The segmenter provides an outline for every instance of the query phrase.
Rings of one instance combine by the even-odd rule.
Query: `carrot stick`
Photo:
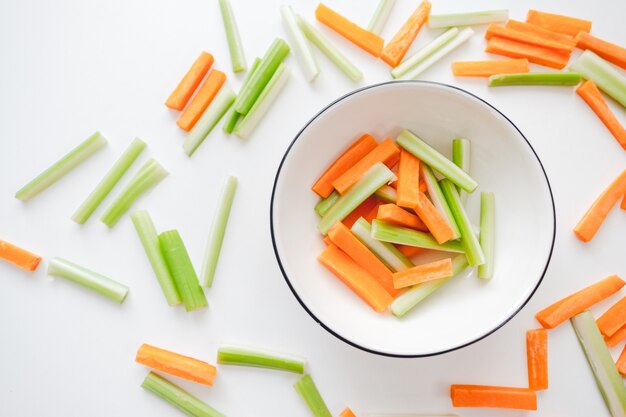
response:
[[[621,203],[620,206],[621,209],[626,210],[626,193],[625,193]]]
[[[471,61],[453,62],[451,66],[453,74],[456,76],[467,76],[488,77],[495,74],[518,73],[526,73],[530,71],[529,63],[528,59],[522,58],[524,59],[510,59],[498,60],[476,61]]]
[[[622,327],[626,324],[626,296],[612,306],[601,316],[597,320],[597,325],[601,332],[605,337],[609,337],[616,333]]]
[[[567,43],[562,43],[557,41],[546,39],[536,35],[525,32],[517,31],[513,29],[504,27],[494,24],[490,24],[490,25],[485,33],[485,39],[490,39],[494,36],[522,42],[528,44],[535,45],[551,49],[565,53],[570,53],[573,51],[574,47],[571,42]]]
[[[402,245],[397,245],[397,248],[405,257],[410,258],[423,251],[423,248],[418,247],[414,246]]]
[[[620,342],[626,338],[626,325],[625,325],[615,332],[612,336],[608,337],[605,336],[604,339],[607,345],[611,348],[615,347]]]
[[[182,110],[185,106],[202,80],[209,70],[215,60],[212,55],[203,51],[200,55],[194,62],[191,67],[169,97],[165,103],[165,105],[169,108],[177,110]]]
[[[531,45],[513,40],[496,37],[492,37],[489,41],[485,51],[489,53],[506,56],[512,58],[527,58],[530,62],[558,69],[564,68],[567,64],[569,60],[569,54],[556,51],[536,45]]]
[[[582,98],[600,119],[623,148],[626,149],[626,130],[620,123],[608,106],[594,82],[590,80],[587,80],[576,89],[577,94]]]
[[[404,24],[384,48],[380,56],[382,60],[392,67],[396,67],[400,63],[424,24],[427,20],[431,9],[431,3],[427,0],[423,0]]]
[[[529,388],[534,391],[539,390],[544,390],[548,388],[548,352],[547,348],[548,338],[548,334],[546,329],[533,329],[526,332],[527,357],[527,361]]]
[[[354,223],[361,217],[365,218],[369,223],[375,217],[378,209],[378,206],[382,203],[376,197],[370,196],[362,203],[355,209],[342,221],[346,227],[351,228]]]
[[[396,204],[402,207],[412,208],[419,203],[419,171],[420,161],[414,155],[402,148],[400,155],[400,159],[397,176],[398,177],[397,192],[397,200]]]
[[[384,44],[384,40],[377,35],[360,27],[334,11],[326,6],[320,3],[317,8],[315,13],[318,20],[332,29],[362,49],[376,57],[379,57],[383,49]]]
[[[208,363],[186,356],[146,344],[142,344],[138,350],[135,358],[136,362],[171,375],[177,376],[181,378],[211,386],[213,385],[216,372],[216,368]]]
[[[573,36],[563,34],[555,32],[533,24],[509,19],[505,25],[506,28],[509,28],[517,31],[535,35],[547,40],[555,41],[561,43],[575,46],[576,42]]]
[[[349,407],[347,407],[340,413],[339,417],[357,417]]]
[[[616,363],[616,366],[618,371],[622,376],[626,376],[626,347],[625,345]]]
[[[393,284],[396,289],[399,289],[419,284],[426,282],[444,278],[451,277],[453,274],[451,258],[445,258],[445,259],[415,266],[399,272],[393,273]]]
[[[532,9],[528,11],[526,22],[532,24],[536,25],[555,32],[572,36],[576,36],[580,31],[590,32],[592,24],[591,21],[561,15],[542,12]]]
[[[576,37],[576,47],[580,49],[590,50],[606,60],[625,69],[626,69],[626,49],[615,44],[605,41],[593,36],[586,32],[580,31]]]
[[[36,270],[42,258],[24,249],[3,240],[0,240],[0,258],[8,261],[28,271],[32,271]]]
[[[579,313],[587,309],[593,305],[603,300],[616,292],[624,286],[625,282],[616,275],[612,275],[587,287],[559,301],[539,312],[535,316],[536,318],[544,328],[550,329],[555,327]]]
[[[378,162],[382,162],[391,167],[396,163],[400,154],[400,150],[391,139],[387,138],[379,144],[355,164],[332,182],[333,187],[342,195],[354,184],[360,179],[362,175]]]
[[[419,186],[419,191],[423,193],[427,192],[427,185],[424,179],[420,175]]]
[[[330,245],[332,243],[329,237],[328,236],[324,236],[323,241],[326,245]]]
[[[198,91],[181,115],[177,121],[177,125],[186,131],[189,131],[195,124],[211,102],[223,84],[227,76],[222,72],[218,70],[212,70],[199,88]]]
[[[371,135],[365,134],[357,140],[334,161],[318,179],[312,187],[313,191],[323,198],[325,198],[332,193],[333,189],[332,182],[354,165],[377,146],[377,142]]]
[[[383,204],[378,207],[376,218],[392,224],[411,228],[426,232],[429,230],[419,217],[401,208],[394,204]]]
[[[376,204],[371,208],[369,212],[368,212],[362,217],[370,224],[372,220],[376,218],[378,211],[379,207],[384,203],[381,200],[377,199]]]
[[[318,258],[319,261],[350,288],[376,311],[381,312],[385,310],[393,300],[389,294],[377,280],[357,264],[347,255],[333,244],[325,248]]]
[[[451,397],[453,406],[458,407],[487,407],[532,410],[537,410],[537,400],[535,392],[527,388],[521,388],[475,385],[456,385],[451,385]]]
[[[441,244],[454,238],[454,232],[445,219],[437,210],[430,200],[426,196],[424,193],[420,192],[419,203],[413,209],[427,227],[437,242]]]
[[[574,229],[574,233],[581,241],[586,242],[590,241],[594,236],[602,224],[607,215],[620,198],[622,198],[626,192],[626,170],[624,170],[602,193],[594,202]]]

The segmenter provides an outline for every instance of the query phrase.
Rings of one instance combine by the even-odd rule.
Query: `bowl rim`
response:
[[[534,295],[545,277],[553,254],[556,234],[556,212],[554,198],[551,185],[542,162],[532,145],[518,127],[503,113],[484,99],[464,89],[445,83],[423,80],[392,80],[361,87],[345,94],[334,100],[323,108],[307,121],[287,147],[276,172],[272,189],[270,204],[270,230],[273,250],[279,267],[286,283],[300,305],[312,319],[333,336],[347,344],[366,352],[387,357],[402,358],[415,358],[437,356],[467,347],[491,335],[501,328],[520,312],[524,308]],[[519,133],[531,150],[538,162],[547,184],[552,208],[553,229],[551,245],[544,269],[535,286],[526,299],[512,314],[491,330],[476,338],[458,346],[434,352],[422,354],[399,354],[375,350],[363,346],[339,334],[332,329],[319,319],[315,315],[302,300],[294,288],[285,270],[277,249],[273,218],[275,197],[278,180],[284,164],[293,146],[310,124],[335,105],[351,96],[366,90],[383,87],[392,84],[417,84],[432,85],[455,90],[481,102],[498,113]]]

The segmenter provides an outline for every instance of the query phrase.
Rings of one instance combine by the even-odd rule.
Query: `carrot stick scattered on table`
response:
[[[451,66],[453,74],[456,76],[468,76],[487,77],[498,74],[515,73],[526,73],[530,71],[530,68],[528,59],[523,58],[521,59],[509,59],[497,60],[475,61],[469,61],[453,62]]]
[[[575,47],[576,41],[573,36],[567,35],[549,30],[533,24],[509,19],[505,25],[506,28],[509,28],[517,31],[535,35],[547,40],[555,41],[561,43],[567,44]]]
[[[398,179],[397,190],[397,198],[396,205],[403,207],[411,208],[419,203],[419,179],[420,163],[419,159],[404,149],[401,149],[400,157],[397,175]]]
[[[3,240],[0,240],[0,258],[8,261],[27,271],[32,271],[36,270],[42,258],[39,256]]]
[[[439,212],[425,194],[421,192],[418,205],[414,206],[414,210],[419,217],[427,227],[437,242],[441,244],[454,238],[454,232],[445,219]]]
[[[624,128],[611,110],[593,81],[587,80],[580,85],[576,90],[577,94],[583,99],[594,112],[624,149],[626,149],[626,128]]]
[[[354,223],[361,217],[365,218],[369,223],[374,218],[376,218],[378,207],[383,203],[374,196],[370,196],[347,216],[342,222],[346,227],[351,228]]]
[[[611,348],[615,347],[620,342],[626,338],[626,325],[625,325],[615,332],[612,336],[608,337],[605,336],[604,339],[607,345]]]
[[[537,410],[537,402],[536,393],[530,389],[526,388],[503,387],[495,386],[473,385],[456,385],[451,385],[451,397],[453,406],[458,407],[487,407],[532,410]]]
[[[431,3],[427,0],[423,0],[401,28],[385,46],[380,56],[382,60],[392,67],[396,67],[400,63],[416,37],[422,27],[427,20],[431,9]]]
[[[528,44],[540,46],[564,53],[571,53],[574,48],[573,42],[563,43],[543,38],[537,35],[526,32],[517,31],[513,29],[493,24],[490,25],[485,33],[485,39],[490,39],[493,37],[500,37]]]
[[[544,390],[548,388],[548,334],[546,329],[533,329],[527,331],[526,336],[527,353],[528,385],[531,390]]]
[[[621,209],[626,210],[626,193],[625,193],[621,203],[620,206]]]
[[[392,224],[411,228],[426,232],[428,232],[428,229],[421,219],[417,216],[394,204],[383,204],[378,207],[376,218]]]
[[[339,417],[357,417],[349,407],[347,407],[340,413]]]
[[[397,245],[397,248],[405,257],[410,258],[423,251],[424,249],[419,247],[406,245]]]
[[[453,274],[451,258],[445,258],[445,259],[415,266],[399,272],[393,273],[393,284],[396,289],[399,289],[419,284],[426,282],[444,278],[451,277]]]
[[[610,62],[625,69],[626,69],[626,48],[617,45],[603,40],[593,36],[588,33],[583,31],[584,32],[579,32],[575,39],[577,48],[587,50],[591,50],[601,57]]]
[[[203,51],[200,55],[194,62],[191,67],[164,104],[169,108],[179,110],[183,109],[214,62],[214,59],[212,55]]]
[[[187,132],[191,129],[202,115],[220,89],[226,79],[226,75],[222,72],[218,70],[212,70],[199,88],[198,91],[189,104],[184,110],[177,121],[178,126]]]
[[[533,63],[559,69],[565,68],[569,60],[569,54],[556,51],[551,49],[499,37],[493,37],[488,41],[487,48],[484,50],[489,53],[505,56],[512,58],[525,58]]]
[[[626,347],[625,345],[616,363],[616,366],[618,371],[622,376],[626,376]]]
[[[136,362],[160,371],[185,379],[211,386],[213,385],[216,372],[216,368],[208,363],[186,356],[146,344],[143,344],[138,350],[136,356]]]
[[[596,321],[598,327],[604,337],[609,337],[616,333],[622,327],[626,324],[626,296],[612,306],[603,314]]]
[[[590,32],[592,24],[591,21],[561,15],[542,12],[532,9],[528,11],[526,22],[532,24],[536,25],[555,32],[572,36],[576,36],[580,31]]]

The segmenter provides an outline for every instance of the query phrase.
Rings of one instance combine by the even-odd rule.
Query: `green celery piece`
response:
[[[333,191],[329,196],[325,198],[320,200],[316,205],[314,209],[318,215],[323,216],[329,211],[339,198],[340,194],[335,190]]]
[[[390,71],[393,78],[400,78],[402,77],[415,66],[440,49],[451,40],[456,37],[459,32],[459,28],[452,27],[419,50]]]
[[[142,194],[150,188],[157,184],[169,174],[156,160],[151,158],[143,165],[129,181],[116,198],[101,217],[100,220],[109,227],[113,227],[119,219],[130,207],[135,200]]]
[[[396,0],[380,0],[376,10],[366,28],[369,31],[378,35],[381,33],[384,26],[388,19],[392,9],[393,9]]]
[[[371,251],[390,269],[394,272],[402,271],[406,269],[414,266],[410,259],[403,255],[393,244],[375,239],[371,235],[371,225],[361,216],[353,225],[351,229],[352,233]]]
[[[614,417],[622,417],[626,416],[626,388],[623,380],[618,372],[609,350],[597,326],[596,321],[590,311],[584,311],[569,319],[572,325],[592,371],[596,382],[599,389],[610,413]]]
[[[476,266],[484,264],[486,261],[485,256],[474,231],[473,226],[466,213],[457,191],[452,182],[447,179],[440,180],[441,189],[448,203],[461,234],[461,240],[470,266]]]
[[[480,218],[480,229],[479,242],[485,256],[485,264],[478,266],[478,278],[488,279],[492,278],[494,267],[495,237],[495,195],[491,192],[482,192],[481,195]]]
[[[384,185],[375,192],[375,196],[379,199],[387,203],[395,204],[397,201],[397,190],[389,185]]]
[[[427,165],[422,163],[420,167],[421,174],[426,184],[428,193],[431,201],[439,213],[440,213],[452,230],[454,235],[452,239],[456,239],[460,238],[460,231],[453,216],[452,212],[441,190],[436,177],[431,168]]]
[[[464,171],[469,174],[470,172],[470,167],[471,143],[468,139],[461,138],[453,140],[452,153],[452,160],[454,164]],[[456,186],[458,192],[463,202],[464,202],[467,196],[465,192],[460,189],[460,187]]]
[[[290,5],[282,5],[280,8],[280,12],[282,19],[288,38],[291,42],[294,53],[304,73],[305,79],[310,82],[314,81],[320,73],[319,68],[310,46],[304,34],[299,27],[297,22],[296,15]]]
[[[305,402],[315,417],[332,417],[332,415],[328,409],[315,384],[310,375],[306,374],[294,384],[294,388]]]
[[[240,114],[236,112],[234,106],[230,106],[229,110],[227,112],[224,117],[225,121],[223,127],[223,132],[230,134],[233,130],[241,116]],[[253,73],[255,72],[259,65],[261,60],[257,57],[253,62],[251,67],[244,79],[242,85],[242,90],[248,82]]]
[[[94,291],[115,301],[120,304],[124,301],[129,291],[128,287],[109,278],[80,266],[74,263],[59,257],[55,257],[49,261],[47,273],[49,275],[61,277],[67,279]]]
[[[476,25],[506,21],[509,17],[509,13],[507,9],[501,9],[497,10],[490,10],[471,12],[434,15],[430,14],[428,21],[428,28],[442,28],[454,26],[463,26]]]
[[[452,263],[453,275],[450,277],[418,284],[410,288],[405,292],[401,294],[394,300],[390,306],[390,310],[395,316],[399,318],[405,315],[419,303],[426,298],[451,279],[458,275],[467,268],[468,264],[466,256],[462,254],[452,258]]]
[[[490,76],[488,86],[492,87],[503,86],[518,86],[535,85],[558,86],[570,86],[577,85],[581,80],[581,75],[574,72],[565,72],[563,73],[523,73],[497,74]]]
[[[241,90],[235,101],[234,105],[235,111],[245,116],[249,112],[276,71],[290,51],[289,47],[284,40],[277,38],[270,47],[262,59],[257,69],[252,75],[249,81]]]
[[[581,74],[584,78],[592,81],[602,90],[626,108],[626,78],[611,64],[590,50],[586,50],[570,65],[569,69]]]
[[[192,417],[225,417],[224,415],[210,406],[168,380],[151,371],[146,377],[141,385],[141,387],[151,392],[186,414]]]
[[[84,224],[99,205],[115,186],[145,148],[146,144],[140,138],[135,138],[124,152],[93,190],[82,204],[73,215],[72,218],[76,223]]]
[[[338,200],[328,212],[323,217],[318,226],[318,230],[325,236],[330,229],[337,221],[341,221],[359,205],[364,201],[383,185],[391,181],[396,176],[383,163],[379,162],[374,165],[343,195]]]
[[[403,130],[397,138],[397,143],[402,147],[411,153],[423,162],[431,167],[443,175],[455,184],[466,191],[471,192],[478,186],[478,183],[464,171],[444,156],[421,139],[408,130]]]
[[[371,236],[375,239],[392,243],[418,247],[434,250],[459,253],[463,253],[464,249],[461,242],[453,240],[448,241],[442,244],[438,244],[436,240],[429,234],[412,229],[391,224],[380,220],[374,219],[372,222]]]
[[[190,157],[203,142],[219,121],[231,106],[235,100],[235,93],[227,86],[223,86],[216,95],[189,133],[182,146],[186,154]]]
[[[144,210],[131,213],[131,218],[149,261],[156,276],[165,297],[169,305],[172,306],[180,304],[182,300],[160,249],[157,231],[148,212]]]
[[[302,374],[304,373],[306,363],[305,359],[298,357],[281,353],[256,348],[252,348],[238,345],[221,345],[218,350],[217,361],[220,364],[245,366],[281,370]]]
[[[47,188],[58,180],[94,153],[107,144],[107,140],[102,136],[100,132],[96,132],[69,152],[56,162],[16,192],[15,197],[22,201],[27,201]]]
[[[238,73],[246,70],[246,61],[242,43],[232,8],[229,0],[219,0],[219,4],[227,39],[233,72]]]
[[[160,249],[173,279],[187,311],[189,311],[208,306],[207,301],[199,281],[181,237],[177,230],[169,230],[158,235]]]

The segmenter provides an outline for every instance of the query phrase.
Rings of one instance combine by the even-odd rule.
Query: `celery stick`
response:
[[[235,111],[245,116],[249,112],[276,71],[289,52],[289,47],[284,40],[277,38],[270,47],[262,59],[256,71],[251,76],[249,81],[241,90],[235,101],[234,105]]]
[[[414,266],[410,259],[403,255],[393,244],[375,239],[372,237],[371,230],[371,225],[361,216],[353,225],[351,229],[354,235],[390,269],[394,272],[402,271],[406,269]]]
[[[485,256],[485,264],[478,266],[478,278],[488,279],[492,278],[494,267],[495,237],[495,195],[491,192],[482,192],[481,195],[480,218],[480,229],[479,242]]]
[[[371,236],[375,239],[392,243],[418,247],[435,250],[448,252],[463,253],[464,249],[462,245],[459,241],[448,241],[442,244],[438,244],[436,240],[429,234],[412,229],[391,224],[380,220],[374,219],[372,222]]]
[[[332,417],[332,415],[328,409],[315,384],[310,375],[306,374],[294,384],[294,388],[305,402],[315,417]]]
[[[246,70],[246,62],[242,44],[235,18],[229,0],[219,0],[220,9],[223,20],[231,61],[233,72],[238,73]]]
[[[405,149],[410,152],[426,164],[439,172],[455,184],[459,186],[466,191],[471,192],[478,186],[478,183],[464,171],[440,153],[408,130],[403,130],[399,135],[396,142]]]
[[[162,254],[160,249],[157,231],[148,212],[144,210],[131,213],[131,218],[141,242],[150,263],[159,283],[165,297],[170,306],[178,305],[182,301],[173,278],[170,273],[166,262]]]
[[[395,0],[380,0],[380,1],[375,12],[367,26],[367,30],[374,33],[379,35],[382,31],[384,26],[388,19],[395,4]]]
[[[192,417],[225,417],[224,415],[210,406],[168,380],[151,371],[146,377],[141,385],[141,387],[151,392],[186,414]]]
[[[253,348],[237,345],[221,345],[218,350],[217,360],[219,364],[236,365],[283,370],[300,374],[304,373],[306,363],[305,359],[291,355],[261,349]]]
[[[128,287],[109,278],[89,270],[74,263],[59,257],[55,257],[49,261],[47,273],[54,276],[65,278],[92,290],[121,304],[127,296],[129,289]]]
[[[171,275],[172,276],[187,311],[207,306],[208,304],[205,296],[184,244],[177,230],[169,230],[158,235],[159,245],[162,254],[165,260]]]
[[[241,116],[237,111],[236,113],[234,106],[231,106],[227,112],[224,117],[225,121],[223,127],[223,132],[230,134],[233,130]],[[261,60],[257,57],[253,62],[251,67],[244,79],[242,85],[241,90],[245,87],[253,73],[255,72],[259,65]]]
[[[324,216],[336,202],[339,199],[340,195],[335,189],[329,196],[325,198],[320,200],[316,205],[314,209],[319,216]]]
[[[157,184],[169,174],[155,159],[149,159],[129,181],[117,197],[111,204],[100,219],[103,223],[112,228],[119,219],[130,207],[135,200],[143,193],[153,186]]]
[[[452,212],[442,192],[435,175],[430,167],[424,164],[420,164],[420,170],[427,187],[427,190],[431,201],[437,210],[442,216],[452,230],[454,235],[453,239],[458,239],[460,236],[460,231],[453,216]]]
[[[22,201],[27,201],[47,188],[66,174],[94,153],[102,148],[107,142],[100,132],[96,132],[91,136],[76,147],[16,192],[15,197]]]
[[[421,62],[438,50],[455,37],[459,32],[459,28],[452,27],[412,55],[390,71],[393,78],[400,78],[415,66]]]
[[[508,20],[509,13],[507,9],[500,9],[498,10],[490,10],[471,12],[435,15],[431,14],[428,20],[428,27],[433,28],[440,28],[454,26],[462,26],[477,25],[496,22],[503,22]]]
[[[452,155],[452,160],[454,164],[464,171],[469,174],[470,172],[470,167],[471,143],[468,139],[461,138],[453,140]],[[462,201],[465,202],[467,195],[461,188],[455,185],[460,196]]]
[[[595,320],[590,311],[584,311],[569,319],[574,329],[594,376],[595,380],[610,413],[614,417],[622,417],[626,416],[626,389],[623,379],[619,374],[610,352],[598,328]]]
[[[375,196],[379,199],[387,203],[391,203],[395,204],[397,201],[397,190],[389,185],[384,185],[375,192]]]
[[[590,50],[586,50],[570,65],[569,69],[581,74],[584,78],[592,81],[602,90],[626,108],[626,78],[611,64]]]
[[[533,85],[556,86],[570,86],[577,85],[581,80],[581,75],[574,72],[566,72],[562,73],[525,73],[503,74],[498,74],[490,76],[488,86],[492,87],[503,86],[522,86]]]
[[[317,30],[314,26],[304,19],[299,15],[296,16],[301,29],[309,40],[315,45],[342,71],[351,79],[354,81],[359,81],[362,77],[362,72],[356,67],[329,41],[325,38],[321,32]]]
[[[396,176],[384,164],[379,162],[373,166],[343,195],[338,200],[328,212],[323,217],[317,229],[325,236],[329,230],[337,221],[341,221],[359,205],[375,192],[379,188],[383,185],[391,181]]]
[[[93,212],[110,192],[142,152],[146,145],[141,139],[135,138],[124,152],[93,190],[82,204],[73,215],[72,218],[76,223],[83,224],[86,222]]]
[[[299,27],[297,22],[296,15],[290,5],[283,5],[279,7],[282,19],[288,38],[291,42],[294,53],[304,73],[305,79],[310,82],[314,81],[319,74],[319,68],[310,46],[304,34]]]
[[[391,312],[398,318],[402,317],[412,309],[419,303],[426,298],[451,279],[458,275],[467,268],[468,264],[466,256],[462,254],[452,258],[452,262],[453,276],[446,278],[427,282],[413,286],[405,292],[401,294],[394,300],[390,306]]]
[[[186,154],[190,157],[203,142],[208,135],[213,129],[235,100],[235,95],[231,88],[227,86],[223,86],[216,95],[210,104],[188,134],[182,146]]]
[[[448,203],[461,234],[461,240],[470,266],[476,266],[484,264],[486,261],[485,256],[474,231],[473,226],[468,217],[460,200],[460,198],[452,182],[447,179],[440,180],[441,189]]]

